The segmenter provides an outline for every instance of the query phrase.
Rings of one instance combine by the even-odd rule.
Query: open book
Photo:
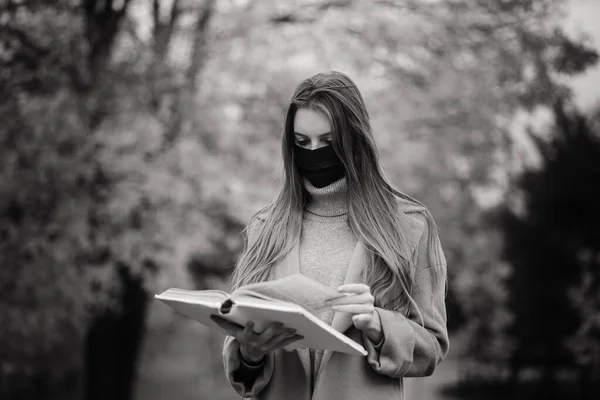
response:
[[[338,291],[300,274],[297,274],[280,279],[250,284],[236,289],[230,294],[220,290],[187,290],[171,288],[154,297],[167,304],[177,311],[193,319],[210,328],[223,329],[210,319],[210,315],[218,315],[243,327],[249,319],[255,322],[254,331],[259,333],[271,322],[279,321],[287,327],[294,328],[303,338],[285,347],[288,351],[297,348],[325,349],[357,355],[367,355],[364,347],[319,319],[316,314],[332,309],[326,304],[326,300],[342,296]]]

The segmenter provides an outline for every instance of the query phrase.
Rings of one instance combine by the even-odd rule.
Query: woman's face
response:
[[[329,121],[323,114],[308,108],[301,108],[296,111],[294,119],[294,140],[295,144],[306,149],[313,150],[330,145],[332,140],[331,125]]]

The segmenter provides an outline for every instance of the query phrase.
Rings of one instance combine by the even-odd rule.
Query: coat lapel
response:
[[[280,262],[275,266],[274,273],[274,280],[299,273],[300,273],[299,262],[299,243],[297,240],[292,248]],[[309,349],[305,348],[298,348],[300,349],[295,349],[304,370],[306,382],[311,382],[311,370]]]
[[[364,264],[366,261],[366,250],[362,244],[358,241],[353,251],[344,280],[344,284],[349,283],[364,283],[363,274]],[[295,274],[300,273],[299,262],[299,243],[298,240],[287,254],[275,267],[274,272],[274,280]],[[352,325],[351,314],[335,312],[331,326],[335,329],[343,333]],[[297,353],[305,372],[305,376],[307,382],[311,382],[311,369],[309,349],[304,348],[295,350]],[[332,351],[325,349],[317,376],[319,376],[324,367],[331,356]]]
[[[359,240],[355,247],[348,266],[344,281],[344,284],[351,283],[364,283],[364,269],[366,261],[366,250]],[[331,326],[338,331],[343,333],[353,325],[352,320],[352,315],[349,313],[339,312],[335,312]],[[332,350],[324,350],[323,355],[317,376],[317,380],[332,355]]]

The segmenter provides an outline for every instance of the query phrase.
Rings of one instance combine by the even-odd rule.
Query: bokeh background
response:
[[[363,92],[386,169],[395,186],[425,202],[437,220],[449,265],[448,324],[452,338],[450,355],[431,377],[407,380],[408,399],[599,399],[600,393],[600,70],[597,64],[600,41],[600,0],[0,0],[0,399],[224,400],[237,398],[224,378],[221,356],[223,336],[178,315],[152,297],[169,287],[228,289],[228,277],[242,247],[240,232],[252,214],[273,198],[281,178],[279,149],[285,111],[295,84],[314,73],[333,69],[347,73]]]

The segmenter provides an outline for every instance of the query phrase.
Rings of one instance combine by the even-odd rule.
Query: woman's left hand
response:
[[[342,294],[346,294],[345,296],[332,300],[329,303],[334,311],[345,312],[353,314],[352,319],[354,326],[358,329],[363,330],[374,343],[378,343],[382,337],[382,331],[381,322],[379,316],[375,311],[374,302],[374,298],[370,291],[370,287],[368,285],[357,283],[341,285],[337,290]]]

